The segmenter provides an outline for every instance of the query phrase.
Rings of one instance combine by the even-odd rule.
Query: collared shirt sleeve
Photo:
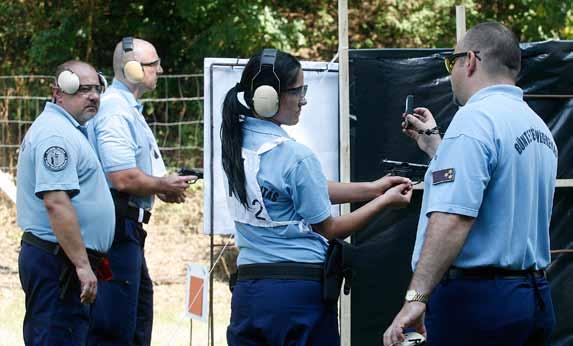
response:
[[[286,184],[293,201],[294,207],[297,213],[309,224],[316,224],[321,222],[328,218],[331,214],[330,203],[328,192],[328,186],[326,178],[323,173],[320,163],[314,155],[311,155],[297,162],[295,166],[288,171],[286,177]]]
[[[97,124],[95,130],[95,135],[97,138],[98,150],[103,169],[106,173],[129,169],[136,167],[136,156],[138,149],[138,145],[133,137],[130,125],[125,116],[121,114],[108,114],[97,120]]]
[[[77,162],[78,154],[75,148],[64,137],[58,136],[52,136],[41,141],[36,145],[34,153],[35,171],[35,187],[34,192],[39,198],[43,198],[43,193],[51,191],[66,191],[71,198],[78,194],[80,190],[77,167]]]
[[[468,135],[460,134],[454,137],[444,138],[438,149],[437,156],[431,164],[428,178],[431,179],[430,184],[429,198],[426,216],[433,212],[441,212],[450,213],[472,217],[477,217],[483,198],[485,190],[490,180],[496,161],[494,149],[489,147],[481,141]]]

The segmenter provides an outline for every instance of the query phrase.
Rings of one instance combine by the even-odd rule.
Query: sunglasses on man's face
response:
[[[464,51],[466,52],[462,52],[444,56],[444,61],[445,67],[448,73],[451,73],[455,64],[456,59],[463,57],[465,57],[471,52],[473,52],[476,57],[480,62],[482,58],[478,56],[479,51]]]

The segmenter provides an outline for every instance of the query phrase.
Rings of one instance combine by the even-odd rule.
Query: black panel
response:
[[[350,112],[355,118],[351,123],[351,173],[353,181],[368,181],[381,176],[380,163],[382,159],[420,163],[426,164],[429,160],[412,141],[401,133],[400,124],[406,96],[412,93],[415,97],[415,106],[429,107],[443,131],[447,128],[458,108],[453,104],[449,77],[438,54],[445,50],[433,49],[382,49],[378,50],[350,50]],[[402,305],[403,297],[411,276],[410,261],[420,209],[422,192],[416,191],[411,205],[407,209],[385,211],[365,229],[353,236],[353,242],[359,249],[355,262],[358,266],[352,287],[352,344],[357,345],[379,345],[380,335],[390,323]],[[558,177],[572,179],[573,172],[573,99],[565,97],[543,98],[538,95],[573,95],[573,41],[550,41],[549,42],[522,44],[522,69],[517,83],[526,92],[526,101],[548,125],[554,135],[559,151]],[[567,298],[573,291],[573,254],[554,255],[549,274],[558,322],[552,345],[556,346],[573,345],[573,299]],[[551,226],[552,249],[573,248],[573,189],[557,189]]]

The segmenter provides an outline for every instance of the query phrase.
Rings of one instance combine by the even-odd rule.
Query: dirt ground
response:
[[[202,184],[198,183],[190,189],[186,203],[179,205],[170,205],[157,201],[151,223],[147,226],[146,255],[151,276],[154,283],[154,324],[152,345],[208,345],[207,322],[193,321],[191,330],[190,320],[184,316],[185,304],[185,281],[186,265],[190,263],[209,265],[209,254],[210,236],[202,234],[203,228],[203,201]],[[24,296],[19,283],[17,261],[21,232],[16,223],[16,215],[15,206],[0,191],[0,253],[4,254],[0,266],[0,345],[23,345],[22,336],[22,323],[24,312]],[[234,268],[236,249],[230,246],[224,254],[214,270],[214,317],[215,345],[226,345],[225,333],[230,313],[230,294],[227,284],[228,275]],[[216,236],[214,239],[216,256],[222,248],[222,245],[230,241],[228,237]]]

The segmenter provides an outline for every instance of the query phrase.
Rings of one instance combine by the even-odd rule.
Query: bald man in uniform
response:
[[[165,167],[156,140],[143,115],[143,106],[139,100],[143,94],[155,89],[158,77],[163,71],[156,49],[150,42],[126,36],[116,45],[113,58],[114,80],[102,98],[100,111],[89,126],[89,136],[100,160],[113,196],[117,215],[115,238],[109,254],[114,280],[98,285],[100,294],[93,310],[88,345],[150,345],[153,319],[153,286],[148,271],[144,254],[146,232],[142,226],[149,222],[155,195],[166,202],[179,203],[185,201],[185,191],[196,176],[165,176]]]

